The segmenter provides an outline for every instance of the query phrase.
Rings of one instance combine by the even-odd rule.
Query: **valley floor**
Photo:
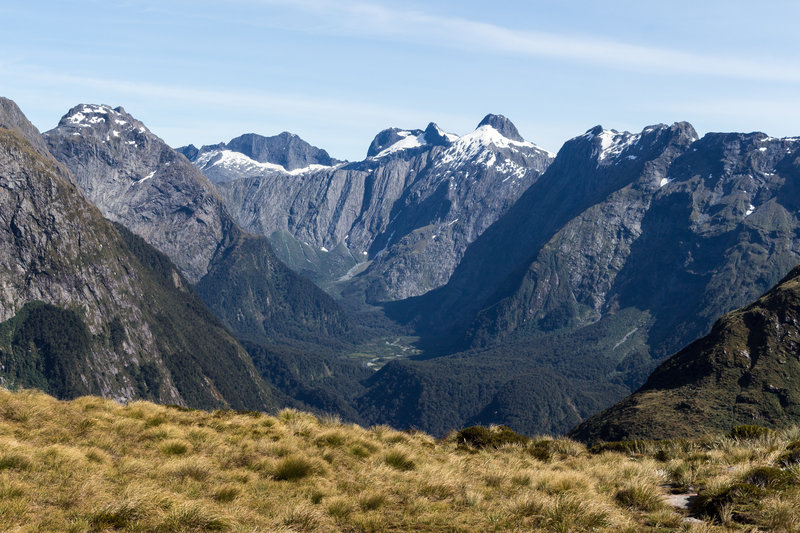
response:
[[[733,436],[684,441],[614,443],[591,449],[565,438],[524,439],[512,434],[505,444],[502,430],[463,432],[438,440],[421,433],[395,431],[384,426],[367,429],[287,409],[274,416],[257,413],[227,411],[205,412],[138,402],[124,406],[91,396],[64,403],[34,391],[11,392],[0,389],[0,530],[5,531],[513,531],[797,531],[800,525],[800,429],[777,432],[743,431]]]

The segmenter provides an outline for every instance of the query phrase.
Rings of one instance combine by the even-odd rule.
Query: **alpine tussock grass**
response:
[[[438,440],[418,432],[400,432],[384,426],[367,429],[289,409],[274,415],[228,411],[205,412],[138,402],[124,406],[91,396],[64,403],[35,391],[0,391],[0,531],[345,531],[350,532],[391,531],[799,531],[800,512],[800,431],[763,432],[749,427],[727,436],[681,441],[613,443],[590,449],[566,438],[523,438],[504,428],[474,428]],[[664,498],[671,492],[699,492],[691,509],[674,509]]]

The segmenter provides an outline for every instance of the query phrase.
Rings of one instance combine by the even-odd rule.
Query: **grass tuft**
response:
[[[304,478],[312,474],[314,470],[314,465],[309,461],[301,457],[295,457],[286,457],[278,461],[275,466],[272,474],[274,479],[281,481],[292,481]]]
[[[404,452],[397,450],[388,451],[384,456],[384,462],[391,467],[401,471],[408,471],[413,470],[416,466],[414,461]]]

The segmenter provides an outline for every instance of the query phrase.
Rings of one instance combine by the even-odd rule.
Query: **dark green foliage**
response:
[[[743,440],[755,440],[767,435],[773,431],[767,428],[756,425],[740,425],[732,427],[728,437]]]
[[[353,407],[353,399],[364,390],[361,381],[366,379],[374,373],[363,367],[360,362],[345,358],[325,351],[323,347],[309,346],[305,349],[283,345],[266,345],[244,341],[243,344],[250,355],[256,368],[266,382],[290,397],[296,407],[310,410],[320,413],[335,413],[352,421],[361,421],[360,416]]]
[[[12,319],[0,325],[0,330],[10,346],[0,354],[0,360],[6,373],[16,385],[26,387],[38,387],[56,396],[66,398],[76,397],[90,392],[80,375],[86,370],[86,360],[92,345],[92,337],[82,319],[76,312],[40,302],[27,303]]]
[[[401,429],[412,427],[440,436],[458,428],[471,425],[506,425],[524,434],[556,434],[561,433],[602,407],[607,398],[621,398],[626,392],[623,386],[610,387],[592,382],[603,363],[596,358],[587,361],[581,371],[565,377],[553,367],[564,368],[569,363],[560,359],[562,355],[558,350],[548,355],[546,341],[532,343],[528,342],[423,360],[402,360],[390,362],[366,382],[367,390],[356,402],[366,424],[386,423]]]
[[[139,365],[138,372],[134,377],[135,382],[142,398],[158,399],[163,379],[161,373],[156,365],[151,362],[144,362]]]
[[[148,245],[145,241],[118,224],[117,229],[127,245],[136,255],[141,264],[147,265],[152,286],[149,297],[156,301],[161,312],[152,315],[151,327],[166,354],[164,362],[178,391],[190,406],[209,409],[224,407],[265,410],[277,406],[276,398],[270,397],[269,389],[255,376],[250,358],[222,324],[194,294],[186,280],[182,278],[167,257]],[[161,373],[154,364],[143,363],[139,368],[137,384],[141,390],[147,389],[148,395],[156,396],[161,388]],[[207,379],[211,380],[223,400],[215,396],[208,387]]]
[[[334,300],[310,281],[295,274],[278,260],[265,238],[240,235],[232,242],[227,244],[212,261],[207,274],[197,283],[196,288],[200,296],[214,312],[239,338],[258,343],[273,344],[277,342],[300,341],[342,349],[361,339],[361,333]]]
[[[758,439],[770,433],[770,428],[787,427],[800,421],[800,362],[795,339],[800,333],[800,268],[795,268],[775,287],[749,306],[729,313],[718,320],[708,335],[694,342],[661,364],[638,391],[611,408],[585,421],[570,433],[573,438],[590,442],[639,438],[653,438],[696,437],[705,434],[730,430],[729,437],[746,440]]]
[[[109,340],[114,350],[120,350],[125,339],[125,329],[119,317],[115,317],[108,325],[109,329]]]
[[[498,448],[505,445],[512,444],[526,444],[530,438],[518,434],[511,429],[505,426],[500,426],[488,428],[481,426],[472,426],[461,430],[456,433],[456,440],[459,445],[467,446],[478,449],[491,448]]]

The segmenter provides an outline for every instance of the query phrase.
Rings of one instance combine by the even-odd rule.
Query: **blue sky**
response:
[[[700,131],[764,131],[774,136],[800,136],[800,1],[674,0],[670,2],[616,1],[408,1],[402,2],[303,0],[82,1],[62,2],[5,0],[0,6],[0,95],[12,98],[42,131],[52,128],[69,108],[81,102],[120,105],[172,145],[217,143],[249,131],[269,135],[290,130],[339,158],[362,159],[373,136],[385,127],[423,128],[432,120],[448,131],[460,134],[470,132],[487,112],[506,114],[527,139],[555,152],[564,141],[596,125],[639,132],[647,124],[688,120]]]

